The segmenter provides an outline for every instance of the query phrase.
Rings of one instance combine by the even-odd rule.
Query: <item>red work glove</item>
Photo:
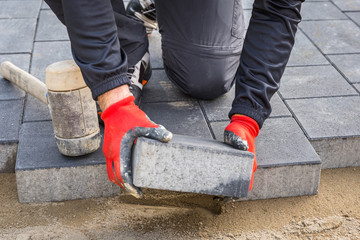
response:
[[[256,171],[257,167],[255,151],[255,139],[259,132],[259,127],[256,121],[249,117],[242,115],[232,115],[230,124],[225,128],[224,135],[224,142],[238,149],[251,152],[254,154],[254,161],[253,170],[249,190],[251,190],[253,186],[253,180],[254,172]]]
[[[132,174],[131,153],[131,149],[135,139],[140,136],[144,136],[164,142],[168,142],[172,137],[172,133],[166,130],[163,126],[153,123],[142,110],[139,109],[134,103],[134,97],[130,96],[108,107],[101,115],[105,125],[105,132],[103,150],[106,160],[107,170],[108,176],[110,181],[117,184],[128,191],[134,196],[140,198],[142,195],[141,191],[133,185]]]

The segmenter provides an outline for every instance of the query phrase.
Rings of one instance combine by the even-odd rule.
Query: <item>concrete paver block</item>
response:
[[[328,56],[330,59],[336,66],[346,77],[351,83],[360,83],[360,69],[358,65],[360,61],[360,54],[348,54],[344,55],[330,55]]]
[[[25,122],[36,121],[50,121],[51,119],[50,110],[49,112],[49,107],[42,102],[37,99],[29,94],[28,94],[26,98],[25,105],[23,121]]]
[[[120,188],[108,180],[106,170],[104,157],[100,149],[93,153],[79,157],[67,157],[60,154],[57,148],[54,136],[52,124],[49,120],[45,122],[30,122],[22,124],[16,164],[16,175],[19,200],[21,202],[59,201],[84,198],[110,196],[120,192]]]
[[[186,95],[169,80],[164,70],[152,70],[152,76],[150,80],[143,89],[142,94],[142,98],[141,103],[161,102],[185,101],[192,98]]]
[[[13,173],[15,168],[16,157],[17,153],[18,143],[14,142],[4,143],[6,142],[0,142],[0,173]]]
[[[251,176],[253,164],[253,154],[245,151],[237,150],[219,141],[191,137],[178,135],[174,135],[173,139],[167,143],[162,143],[158,141],[146,138],[138,138],[133,151],[133,175],[134,185],[139,187],[168,190],[186,192],[200,193],[213,195],[237,197],[246,197],[248,192]]]
[[[349,0],[332,0],[332,2],[338,6],[342,11],[360,11],[360,3],[359,1]]]
[[[322,168],[334,168],[341,167],[360,166],[360,127],[359,123],[360,115],[360,96],[351,96],[347,97],[316,98],[312,99],[303,99],[285,100],[292,110],[299,123],[322,160],[323,164]]]
[[[31,53],[33,44],[33,40],[35,31],[36,23],[36,18],[26,19],[0,19],[0,53]]]
[[[341,12],[333,3],[329,1],[330,2],[304,2],[301,7],[301,10],[302,20],[318,20],[347,19],[346,15]]]
[[[283,118],[274,118],[266,120],[256,140],[256,153],[258,168],[254,176],[254,185],[253,189],[249,194],[247,199],[260,199],[308,195],[312,195],[317,193],[319,184],[321,165],[321,160],[311,145],[294,119],[289,117]],[[228,123],[226,122],[211,123],[217,139],[223,142],[223,133],[224,129]]]
[[[17,1],[11,0],[13,1],[2,1],[1,3],[0,14],[0,18],[37,18],[39,10],[40,10],[41,3],[42,2],[37,0],[33,1],[29,0],[23,1]]]
[[[13,84],[3,78],[2,79],[1,71],[0,73],[0,100],[7,100],[20,99],[25,97],[25,92]],[[20,68],[26,71],[30,70],[29,69],[30,59],[30,54],[15,54],[11,55],[3,54],[5,55],[0,55],[0,64],[5,61],[9,61],[13,63]]]
[[[282,78],[280,92],[284,99],[295,98],[320,97],[337,96],[353,95],[357,95],[357,93],[351,85],[336,71],[334,67],[330,66],[309,66],[305,67],[290,67],[286,69]]]
[[[360,83],[356,83],[358,84],[353,84],[356,89],[360,92]]]
[[[200,108],[199,104],[195,101],[182,101],[180,102],[149,103],[142,104],[141,108],[149,117],[153,121],[158,124],[160,124],[175,134],[186,135],[207,138],[211,139],[212,137],[210,131]]]
[[[42,10],[40,12],[38,26],[36,36],[36,41],[41,41],[58,40],[56,41],[63,40],[69,40],[69,39],[66,28],[57,18],[55,14],[50,10]]]
[[[360,12],[347,12],[346,15],[347,15],[354,21],[359,25],[360,25]]]
[[[330,64],[317,48],[314,45],[300,30],[298,30],[295,36],[295,43],[291,53],[289,61],[287,65],[288,66],[295,66],[316,65],[328,65]]]
[[[304,21],[299,24],[300,28],[309,36],[320,49],[324,54],[352,53],[360,53],[360,42],[357,37],[360,36],[360,28],[354,23],[350,20],[326,20],[324,21]]]

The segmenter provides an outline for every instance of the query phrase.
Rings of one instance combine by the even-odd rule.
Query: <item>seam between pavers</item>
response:
[[[0,53],[0,55],[16,55],[19,54],[17,55],[30,54],[31,55],[31,52],[10,52],[8,53]],[[29,57],[31,58],[31,56]]]
[[[5,142],[5,144],[14,143],[19,143],[19,140],[16,140],[13,139],[9,140],[0,140],[0,144],[4,144]]]
[[[348,94],[350,95],[342,95],[326,96],[322,96],[310,97],[306,97],[290,98],[284,98],[284,100],[296,100],[311,99],[327,98],[345,97],[355,97],[360,95],[358,94],[350,94],[352,95]],[[356,92],[358,92],[357,90]]]
[[[207,115],[204,107],[199,99],[196,100],[204,117],[205,119],[205,121],[209,129],[211,135],[214,140],[216,140],[215,134],[211,126],[210,121]]]
[[[309,141],[314,141],[325,140],[329,140],[342,139],[347,140],[353,138],[359,138],[360,136],[360,135],[348,135],[344,136],[333,136],[321,137],[309,138]]]
[[[45,42],[70,42],[70,40],[66,39],[68,40],[64,39],[59,39],[61,40],[35,40],[34,43]]]
[[[65,166],[47,167],[38,167],[40,166],[32,167],[28,167],[19,169],[15,168],[16,173],[17,172],[26,171],[32,171],[49,169],[67,169],[71,168],[86,167],[91,166],[106,165],[105,159],[103,163],[94,163],[82,164],[74,166]]]
[[[329,63],[325,64],[316,64],[310,65],[312,64],[297,65],[292,65],[286,66],[286,68],[290,68],[305,67],[316,67],[327,66],[331,66],[331,64]]]
[[[21,122],[23,123],[27,123],[42,122],[52,122],[52,120],[50,119],[46,119],[48,120],[29,120]]]

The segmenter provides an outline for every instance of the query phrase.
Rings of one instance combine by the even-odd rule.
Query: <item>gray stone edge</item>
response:
[[[16,157],[17,155],[18,143],[0,143],[0,150],[1,148],[0,157],[0,173],[14,173],[15,169]]]

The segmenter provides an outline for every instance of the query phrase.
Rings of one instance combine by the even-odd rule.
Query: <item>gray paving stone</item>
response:
[[[29,19],[0,19],[0,53],[29,53],[32,51],[33,41],[35,30],[36,22],[36,18],[31,18]]]
[[[163,68],[162,52],[161,45],[161,36],[159,32],[157,31],[153,31],[150,36],[149,39],[150,48],[149,46],[150,56],[150,60],[152,68]]]
[[[359,65],[360,59],[360,54],[349,54],[347,55],[330,55],[328,56],[330,59],[336,66],[347,78],[350,82],[355,83],[360,83],[360,69]]]
[[[254,186],[247,199],[259,199],[309,195],[316,194],[318,190],[320,175],[321,163],[320,159],[311,145],[304,135],[300,128],[293,118],[275,118],[266,120],[256,140],[256,153],[258,168],[254,176]],[[211,124],[217,140],[223,141],[223,131],[229,122],[217,122]]]
[[[51,120],[51,117],[48,106],[34,97],[28,94],[26,98],[25,105],[23,121],[25,122],[38,121],[47,121]]]
[[[356,0],[332,0],[332,2],[338,6],[342,11],[359,11],[360,9],[360,2]]]
[[[34,49],[33,53],[31,71],[30,69],[31,74],[38,78],[45,83],[45,71],[46,67],[53,63],[64,60],[68,60],[73,59],[72,57],[70,43],[69,41],[63,41],[59,42],[34,42]]]
[[[37,1],[37,0],[33,1],[29,0],[23,1],[17,1],[11,0],[13,1],[5,1],[1,3],[0,14],[0,18],[37,18],[40,9],[41,3],[41,1]]]
[[[309,36],[320,49],[323,53],[327,54],[348,53],[360,53],[360,42],[358,39],[360,35],[360,28],[351,21],[349,20],[331,20],[327,21],[304,21],[299,25],[302,30]]]
[[[46,2],[44,1],[43,0],[41,7],[41,9],[44,9],[49,10],[50,8]]]
[[[331,66],[308,66],[306,67],[291,67],[286,69],[282,78],[280,93],[284,99],[295,98],[318,97],[335,96],[356,95],[358,94],[348,82]]]
[[[331,168],[355,166],[360,166],[360,127],[359,123],[360,115],[360,96],[355,96],[351,97],[338,97],[324,98],[306,99],[286,100],[287,103],[294,113],[298,121],[319,155],[323,162],[323,168]]]
[[[0,100],[4,100],[19,99],[23,98],[25,96],[25,92],[19,88],[3,78],[2,77],[1,72],[0,75]],[[13,63],[17,66],[26,71],[28,71],[30,62],[30,54],[15,54],[13,55],[0,55],[0,64],[5,61],[9,61]]]
[[[111,196],[120,192],[119,187],[108,180],[106,171],[105,162],[101,149],[91,154],[80,157],[67,157],[60,154],[57,148],[55,141],[51,121],[41,122],[23,123],[21,130],[16,166],[16,174],[18,194],[20,202],[60,201],[83,198]]]
[[[245,25],[245,29],[248,29],[250,19],[252,14],[252,10],[243,10],[244,16]]]
[[[306,2],[302,3],[301,12],[302,16],[302,20],[321,20],[340,19],[347,19],[347,16],[340,11],[332,2],[310,2],[304,1]]]
[[[243,9],[252,9],[252,6],[254,2],[254,0],[243,0],[242,3]]]
[[[158,141],[146,138],[139,138],[133,150],[133,173],[134,185],[140,187],[185,192],[200,193],[212,195],[235,197],[246,197],[248,193],[253,165],[253,154],[248,152],[237,150],[224,143],[218,141],[179,135],[174,135],[173,139],[167,143],[162,143]]]
[[[181,102],[157,103],[144,103],[141,108],[149,117],[153,121],[158,124],[160,124],[175,134],[186,135],[190,136],[208,138],[212,138],[211,134],[204,117],[201,111],[200,107],[198,103],[194,101],[183,101]]]
[[[159,102],[185,101],[193,98],[186,95],[169,80],[164,70],[153,70],[151,79],[143,89],[142,94],[142,103]]]
[[[57,18],[55,14],[50,10],[42,10],[40,12],[38,26],[36,36],[36,41],[40,41],[59,40],[69,40],[69,39],[66,28]]]
[[[288,62],[287,66],[294,66],[315,65],[328,65],[329,63],[326,59],[321,53],[305,35],[299,30],[298,30],[295,37],[295,43]]]
[[[0,143],[0,173],[13,173],[15,168],[16,157],[17,153],[18,143],[12,142],[10,143]]]
[[[200,102],[205,110],[205,112],[209,121],[224,121],[229,120],[228,115],[231,109],[233,100],[235,95],[235,86],[229,92],[213,100],[201,100]],[[290,112],[287,109],[285,105],[276,93],[270,101],[272,108],[272,112],[270,117],[291,116]]]
[[[356,83],[358,84],[353,84],[356,89],[360,92],[360,83]]]
[[[0,163],[0,173],[7,172],[14,172],[14,167],[16,159],[17,148],[19,139],[19,132],[21,121],[23,109],[23,101],[21,98],[20,100],[0,101]]]
[[[360,12],[347,12],[346,15],[347,15],[354,21],[359,25],[360,25]]]

